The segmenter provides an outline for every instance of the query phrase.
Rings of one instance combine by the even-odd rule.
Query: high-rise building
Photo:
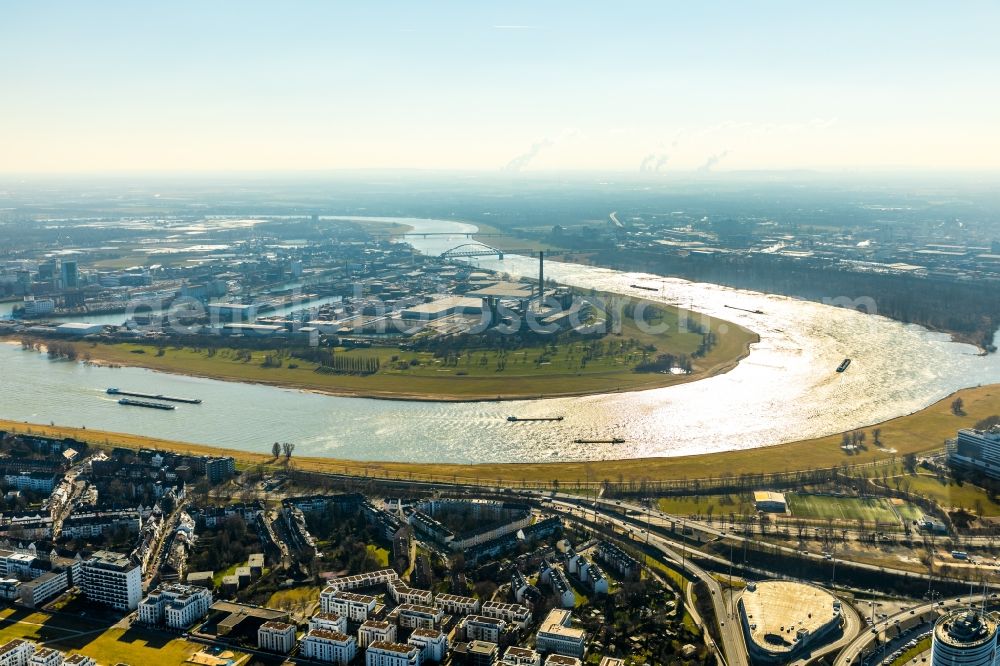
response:
[[[118,610],[137,610],[142,592],[141,568],[124,555],[106,551],[98,551],[89,559],[81,563],[82,585],[83,592],[89,601],[109,606]]]
[[[946,446],[947,461],[951,467],[981,474],[994,479],[1000,478],[1000,426],[995,426],[988,430],[962,429],[958,431],[957,439],[949,442]]]
[[[965,609],[951,612],[943,616],[935,623],[932,640],[932,655],[931,666],[993,666],[997,657],[997,614],[984,614],[972,609]]]
[[[64,289],[76,289],[79,285],[77,262],[75,261],[62,260],[60,268],[60,286]]]

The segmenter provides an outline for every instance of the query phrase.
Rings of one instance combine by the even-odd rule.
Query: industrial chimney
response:
[[[538,287],[538,293],[539,303],[542,304],[544,297],[544,251],[539,250],[539,264]]]

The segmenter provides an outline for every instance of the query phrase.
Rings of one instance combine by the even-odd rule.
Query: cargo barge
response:
[[[164,410],[175,410],[176,408],[174,405],[159,403],[137,400],[126,398],[121,398],[118,402],[120,405],[141,407]]]
[[[136,392],[123,391],[117,388],[112,387],[107,389],[107,394],[112,395],[117,395],[138,398],[190,404],[201,404],[203,400],[169,396],[158,394],[151,394]]]

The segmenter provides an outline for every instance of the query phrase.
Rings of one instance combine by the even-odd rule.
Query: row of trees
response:
[[[380,359],[376,356],[360,356],[352,354],[337,353],[331,348],[305,348],[292,352],[292,356],[318,364],[317,372],[337,374],[368,375],[377,373],[380,368]]]
[[[52,340],[44,342],[27,338],[21,338],[21,349],[39,352],[45,350],[50,358],[54,359],[61,358],[72,360],[77,360],[78,356],[78,352],[75,346],[71,343]]]

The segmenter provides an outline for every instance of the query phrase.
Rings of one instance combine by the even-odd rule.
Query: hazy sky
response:
[[[0,7],[0,172],[51,172],[146,170],[295,170],[373,168],[668,171],[806,168],[838,170],[875,168],[1000,169],[1000,2],[940,2],[523,2],[220,2],[58,2],[5,0]]]

